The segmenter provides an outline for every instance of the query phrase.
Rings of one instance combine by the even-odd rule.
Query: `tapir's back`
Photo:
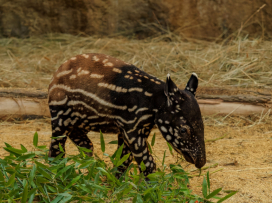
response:
[[[72,91],[76,89],[86,92],[95,94],[97,96],[103,96],[108,95],[110,89],[113,90],[114,86],[105,84],[114,84],[113,80],[119,75],[123,73],[120,68],[124,66],[129,65],[122,61],[116,59],[112,57],[101,54],[84,54],[82,55],[78,55],[63,63],[59,68],[54,75],[49,87],[49,103],[52,101],[58,101],[62,100],[64,95],[59,95],[59,89],[63,89],[68,92],[70,91],[72,96]],[[114,90],[122,92],[123,89]]]
[[[117,118],[118,122],[124,121],[134,123],[144,110],[148,115],[148,112],[154,114],[156,110],[153,100],[156,99],[156,92],[163,89],[163,82],[154,77],[147,74],[136,67],[107,55],[99,54],[82,54],[74,57],[64,63],[56,72],[49,87],[49,104],[51,111],[51,117],[56,117],[61,110],[63,111],[71,109],[67,114],[67,119],[71,113],[77,114],[78,120],[90,116],[95,115],[104,120],[111,120]]]

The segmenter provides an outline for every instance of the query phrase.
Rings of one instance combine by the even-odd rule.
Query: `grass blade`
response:
[[[151,146],[153,147],[155,143],[156,134],[154,132],[153,138],[152,136]]]
[[[118,140],[115,140],[108,143],[109,144],[118,144]]]
[[[207,185],[209,193],[210,195],[210,184],[209,171],[207,173]]]
[[[116,153],[115,158],[116,163],[115,163],[116,165],[119,161],[123,150],[124,144],[124,142],[118,149]]]
[[[166,150],[165,149],[163,158],[162,163],[162,167],[164,167],[165,158],[166,154]]]
[[[28,184],[27,182],[24,188],[22,196],[21,203],[26,203],[28,195]]]
[[[38,134],[36,131],[33,138],[33,144],[36,148],[38,145]]]
[[[15,176],[16,174],[15,173],[13,174],[9,177],[8,183],[7,181],[7,186],[9,186],[13,187],[13,185],[15,181]]]
[[[168,147],[170,152],[172,156],[174,156],[173,151],[173,149],[171,145],[167,142]]]
[[[121,165],[122,163],[123,165],[123,161],[124,162],[129,158],[130,154],[131,153],[127,154],[126,155],[122,157],[122,159],[118,161],[116,165],[117,167]]]
[[[205,175],[203,178],[202,189],[202,193],[205,199],[207,196],[207,183]]]
[[[208,199],[212,198],[219,193],[222,189],[223,188],[219,188],[215,190],[206,197],[206,199]]]
[[[153,152],[151,147],[149,143],[150,142],[145,142],[147,143],[150,154],[153,154]]]
[[[80,175],[74,178],[73,179],[65,188],[66,189],[68,189],[69,188],[83,176]]]
[[[104,154],[105,151],[105,143],[103,135],[101,131],[100,132],[100,139],[101,145],[101,149]]]
[[[31,190],[30,191],[28,194],[29,199],[28,202],[29,203],[33,202],[37,188],[35,188]]]
[[[237,193],[239,191],[236,191],[232,192],[219,200],[219,201],[216,202],[219,203],[220,203],[224,201]]]
[[[21,143],[20,147],[21,145],[21,151],[22,149],[23,153],[26,153],[27,151],[27,150]]]
[[[141,170],[142,172],[146,170],[146,167],[143,161],[140,163]]]
[[[23,155],[17,158],[16,160],[21,161],[25,160],[30,159],[36,156],[36,154],[32,153],[31,154]]]

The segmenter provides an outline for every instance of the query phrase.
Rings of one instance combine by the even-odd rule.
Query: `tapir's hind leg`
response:
[[[67,139],[68,138],[64,135],[68,132],[66,131],[57,131],[53,130],[51,142],[49,150],[49,152],[48,156],[51,157],[55,157],[61,153],[60,148],[59,150],[59,146],[60,144],[65,152],[65,143]]]
[[[127,160],[122,164],[124,165],[119,166],[118,169],[119,172],[121,172],[116,175],[118,179],[122,174],[128,167],[132,161],[133,160],[133,156],[130,150],[130,149],[124,141],[123,136],[120,132],[118,135],[118,150],[120,146],[121,147],[122,144],[124,144],[122,152],[120,159],[122,159],[123,156],[130,153],[130,155]]]
[[[87,135],[88,131],[84,130],[85,129],[74,128],[70,134],[68,135],[70,139],[71,139],[73,143],[80,147],[86,148],[92,151],[92,152],[84,152],[86,155],[91,156],[93,155],[93,149],[94,149],[93,144],[90,139],[89,139]]]

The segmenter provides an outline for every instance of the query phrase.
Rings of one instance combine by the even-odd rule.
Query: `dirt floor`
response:
[[[211,167],[203,171],[204,175],[208,169],[210,171],[211,185],[212,190],[222,187],[224,191],[233,190],[239,190],[237,194],[225,202],[272,202],[272,140],[272,117],[251,117],[204,117],[207,160],[206,166]],[[9,154],[2,148],[5,141],[15,147],[19,147],[22,143],[27,149],[31,150],[33,134],[37,131],[39,135],[39,145],[49,145],[51,130],[49,119],[36,120],[17,122],[1,122],[0,135],[0,158]],[[182,166],[193,175],[199,174],[195,167],[177,158],[177,153],[174,158],[169,151],[166,142],[157,129],[153,129],[157,136],[155,145],[153,150],[157,158],[157,166],[161,167],[161,162],[163,155],[165,149],[167,153],[166,164],[176,163],[178,159]],[[198,177],[194,176],[190,181],[190,188],[196,193],[201,195],[201,184],[203,180],[203,176]],[[102,158],[102,153],[100,149],[99,133],[89,133],[89,136],[94,144],[96,153]],[[74,154],[78,153],[74,145],[69,140],[66,146],[68,154]],[[117,139],[116,135],[110,134],[105,134],[104,137],[106,143]],[[115,151],[115,146],[106,144],[106,153],[111,154]],[[221,195],[227,195],[223,191]]]

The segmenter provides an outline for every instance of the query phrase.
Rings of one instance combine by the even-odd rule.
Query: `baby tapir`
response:
[[[49,156],[54,157],[60,153],[59,144],[65,149],[65,142],[68,136],[77,146],[88,148],[93,151],[93,145],[91,141],[87,136],[88,131],[98,131],[114,133],[118,133],[118,148],[124,143],[122,156],[131,152],[130,156],[123,166],[118,168],[121,173],[128,167],[134,157],[138,165],[143,161],[146,167],[143,175],[148,175],[156,170],[156,165],[152,156],[149,152],[148,147],[146,142],[152,128],[156,124],[166,140],[178,153],[183,155],[187,161],[194,164],[198,169],[205,165],[206,161],[204,137],[204,128],[200,110],[194,95],[198,85],[198,80],[197,75],[193,73],[187,84],[185,90],[180,90],[167,74],[166,83],[153,76],[146,73],[133,65],[124,62],[113,57],[101,54],[83,54],[76,56],[65,62],[59,68],[54,75],[49,86],[49,106],[51,115],[52,131],[52,137],[60,137],[51,141]],[[92,152],[87,155],[91,156]]]

